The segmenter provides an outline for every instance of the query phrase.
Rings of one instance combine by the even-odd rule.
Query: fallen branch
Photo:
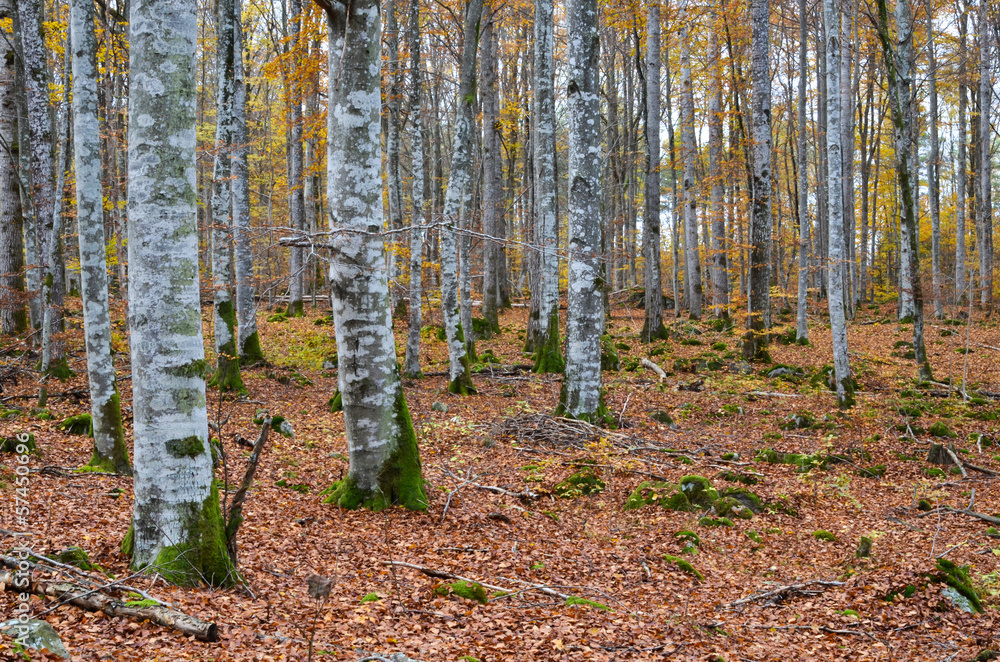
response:
[[[779,392],[757,391],[751,391],[746,394],[748,395],[758,397],[775,397],[798,398],[803,396],[796,394],[783,393]]]
[[[947,455],[951,458],[953,462],[959,469],[963,478],[967,478],[968,476],[967,472],[964,466],[957,456],[957,454],[950,448],[945,447],[944,450]]]
[[[0,571],[0,585],[7,591],[16,593],[25,592],[52,598],[88,611],[104,613],[110,617],[127,617],[139,620],[148,620],[162,626],[176,630],[188,636],[192,636],[201,641],[214,642],[219,640],[218,627],[214,624],[161,605],[143,606],[131,606],[107,595],[69,582],[53,582],[41,580],[29,579],[25,585],[25,578],[9,571]]]
[[[643,357],[640,361],[641,365],[652,371],[658,375],[661,382],[667,377],[665,371],[656,364],[647,358]]]
[[[969,469],[982,473],[993,476],[1000,476],[1000,472],[989,469],[976,465],[966,462],[964,466]]]
[[[247,492],[253,481],[263,447],[266,442],[271,425],[271,417],[265,413],[259,436],[253,446],[241,486],[235,494],[227,516],[226,525],[226,543],[228,552],[235,565],[238,551],[236,537],[243,520],[242,511]]]
[[[762,593],[756,594],[732,602],[727,606],[734,607],[762,600],[766,600],[772,603],[790,596],[795,593],[805,593],[804,589],[809,586],[816,585],[827,587],[836,586],[843,586],[845,582],[825,580],[814,580],[800,584],[783,586],[773,590]]]
[[[436,570],[431,568],[399,561],[381,561],[381,565],[403,567],[416,570],[428,576],[441,579],[449,579],[458,581],[462,581],[473,584],[478,584],[483,587],[495,591],[500,591],[504,593],[513,593],[513,589],[490,584],[445,571]]]

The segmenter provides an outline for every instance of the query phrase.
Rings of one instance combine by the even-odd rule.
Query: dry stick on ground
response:
[[[242,510],[247,492],[253,481],[263,448],[266,442],[271,425],[271,417],[265,413],[259,436],[254,445],[249,458],[248,463],[241,486],[233,497],[232,504],[228,512],[226,524],[226,532],[227,538],[226,542],[227,550],[234,564],[237,562],[237,543],[236,539],[239,528],[243,521]]]
[[[960,509],[947,506],[943,506],[916,516],[921,518],[933,514],[942,513],[940,512],[962,514],[994,524],[1000,524],[1000,517],[996,517],[980,513],[966,509]]]
[[[381,565],[410,568],[419,571],[428,576],[441,579],[448,579],[467,582],[473,584],[478,584],[483,587],[495,591],[500,591],[504,593],[511,593],[515,591],[512,589],[490,584],[458,575],[450,572],[437,570],[423,566],[397,561],[381,561]]]
[[[963,478],[967,478],[968,476],[967,471],[955,452],[951,448],[945,447],[944,450],[947,455],[951,458],[953,462],[959,469]]]
[[[470,480],[465,480],[442,467],[442,471],[457,480],[464,480],[463,485],[467,484],[478,489],[514,497],[524,500],[533,500],[538,499],[540,495],[529,490],[521,492],[514,492],[500,487],[484,485],[473,482]]]
[[[202,641],[213,642],[219,639],[218,629],[216,625],[162,605],[156,605],[140,607],[130,606],[112,597],[69,582],[53,582],[31,579],[26,587],[14,583],[22,584],[23,580],[15,578],[15,573],[0,570],[0,586],[11,592],[25,592],[53,598],[88,611],[100,611],[111,617],[122,616],[142,620],[148,620],[162,626],[174,629]]]
[[[784,586],[764,593],[756,594],[732,602],[727,606],[734,607],[766,599],[784,598],[795,593],[801,593],[807,586],[818,585],[826,587],[839,586],[843,586],[846,582],[833,581],[827,580],[813,580],[804,583]]]
[[[640,361],[641,365],[652,371],[658,375],[661,382],[666,379],[666,375],[665,371],[656,364],[647,358],[643,357]]]

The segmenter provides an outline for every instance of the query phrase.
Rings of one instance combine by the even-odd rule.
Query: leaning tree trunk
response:
[[[600,252],[601,156],[598,12],[598,0],[568,0],[566,8],[568,45],[567,98],[569,121],[569,187],[568,200],[570,244],[569,248],[567,346],[565,374],[557,413],[595,422],[604,418],[605,411],[601,396],[600,336],[603,316],[602,296],[598,281],[600,274]]]
[[[936,319],[944,316],[940,262],[940,166],[938,124],[937,67],[935,54],[933,17],[931,0],[926,0],[928,40],[927,48],[928,62],[929,116],[928,120],[931,140],[928,162],[928,186],[932,231],[932,280],[934,315]]]
[[[300,233],[305,232],[305,206],[303,182],[303,120],[301,90],[301,85],[298,79],[293,75],[287,79],[290,116],[288,120],[290,141],[287,149],[289,161],[289,219],[293,232]],[[305,248],[293,247],[290,253],[290,276],[288,316],[304,316],[304,276],[307,266],[305,262]],[[301,0],[290,0],[290,12],[292,17],[291,52],[294,63],[301,57],[303,37],[302,31],[303,15]]]
[[[385,245],[381,234],[383,219],[380,143],[381,109],[380,78],[380,21],[378,0],[356,0],[348,5],[334,4],[328,9],[330,54],[329,68],[331,84],[328,92],[327,189],[332,235],[331,281],[333,293],[333,313],[338,351],[338,382],[343,404],[350,465],[347,477],[331,486],[327,501],[349,509],[360,507],[379,509],[396,504],[423,511],[427,506],[415,433],[400,381],[392,329]]]
[[[980,58],[979,71],[980,75],[979,88],[980,121],[979,142],[979,189],[977,197],[977,221],[983,230],[979,256],[981,292],[980,302],[988,315],[992,313],[993,291],[993,275],[992,271],[993,255],[992,228],[992,178],[991,153],[993,130],[990,119],[992,100],[992,47],[994,32],[989,22],[987,11],[987,4],[991,0],[980,0],[979,21]]]
[[[214,585],[232,585],[238,578],[226,549],[224,525],[212,469],[204,379],[206,366],[199,304],[196,166],[196,89],[197,5],[195,0],[131,0],[130,10],[129,190],[129,242],[131,334],[135,452],[134,507],[132,526],[121,548],[132,557],[132,568],[154,572],[174,583],[195,584],[202,580]]]
[[[709,96],[709,170],[711,182],[710,207],[712,230],[712,277],[714,314],[718,319],[729,320],[729,292],[727,248],[723,203],[724,199],[724,184],[721,166],[723,143],[722,98],[722,72],[718,39],[713,29],[709,37],[709,60],[712,64],[711,85]]]
[[[838,16],[838,3],[834,0],[824,0],[826,56],[827,114],[827,131],[826,136],[827,162],[829,240],[828,280],[829,284],[828,308],[830,316],[834,365],[834,377],[838,403],[841,408],[851,407],[854,403],[854,390],[849,359],[845,302],[843,262],[846,258],[843,218],[844,209],[841,116],[842,109],[840,92],[841,78],[840,61],[842,46]]]
[[[0,137],[9,149],[0,149],[0,220],[0,279],[0,334],[19,334],[27,328],[28,320],[25,304],[24,251],[24,221],[19,180],[17,171],[19,156],[18,121],[19,90],[15,82],[16,76],[15,52],[11,43],[5,39],[0,42]],[[0,0],[0,19],[13,18],[15,8],[13,0]]]
[[[954,303],[960,304],[970,296],[966,291],[966,275],[967,247],[966,226],[967,206],[966,195],[968,184],[967,155],[966,150],[968,93],[966,84],[967,72],[967,11],[960,5],[958,9],[959,17],[958,84],[958,143],[956,169],[956,243]]]
[[[466,10],[455,126],[453,130],[453,145],[450,176],[445,197],[443,225],[440,232],[442,312],[449,351],[449,392],[457,394],[472,394],[477,391],[472,383],[464,333],[473,331],[462,327],[458,298],[459,282],[456,229],[460,222],[460,215],[470,207],[471,191],[473,106],[475,102],[475,64],[483,0],[470,0]]]
[[[558,245],[556,209],[557,201],[556,172],[556,137],[554,85],[553,80],[554,71],[553,0],[536,0],[534,27],[534,61],[535,139],[533,145],[534,153],[535,197],[534,242],[538,247],[538,270],[536,279],[539,301],[536,334],[532,342],[535,353],[535,372],[561,372],[565,366],[559,336]]]
[[[238,327],[238,358],[243,366],[265,362],[257,328],[249,189],[248,142],[246,119],[246,86],[243,53],[242,0],[236,0],[234,4],[233,30],[234,34],[232,129],[231,167],[232,171],[231,190],[231,208],[235,250],[236,294],[236,311]]]
[[[644,268],[644,291],[645,319],[641,335],[643,342],[649,342],[658,338],[667,338],[669,334],[663,322],[663,300],[661,270],[660,207],[660,76],[661,62],[660,39],[661,28],[659,0],[653,0],[647,8],[646,61],[646,89],[645,128],[646,161],[644,189],[643,244]]]
[[[95,19],[95,4],[90,0],[71,0],[70,36],[72,48],[74,144],[78,237],[81,272],[81,289],[94,447],[89,466],[124,474],[132,474],[124,436],[120,404],[113,361],[105,244],[99,120],[98,115]]]
[[[797,315],[796,343],[808,344],[808,327],[807,320],[809,269],[810,223],[808,205],[807,131],[806,118],[806,79],[808,62],[807,51],[807,17],[805,0],[799,0],[799,58],[797,114],[798,208],[799,220]]]
[[[411,59],[410,70],[411,83],[409,100],[412,185],[411,193],[412,211],[410,235],[409,290],[409,326],[403,372],[405,376],[415,378],[421,375],[419,357],[420,335],[422,320],[422,263],[424,236],[423,226],[425,215],[423,142],[422,124],[420,54],[419,0],[411,0],[408,39]]]
[[[689,27],[686,22],[681,30],[681,97],[680,106],[681,148],[684,165],[683,176],[685,272],[685,289],[687,293],[690,318],[696,320],[701,318],[703,293],[701,269],[698,244],[697,201],[695,195],[695,163],[696,159],[693,88],[692,83]]]
[[[499,236],[500,220],[503,214],[502,159],[502,126],[500,122],[500,103],[497,76],[497,51],[496,24],[495,19],[487,24],[483,31],[483,42],[481,62],[483,129],[483,209],[482,218],[484,239],[483,264],[482,306],[483,316],[489,336],[500,333],[498,309],[502,306],[501,280],[502,274],[499,262],[501,242],[503,238]]]
[[[236,333],[236,317],[232,297],[231,244],[233,225],[231,215],[232,202],[231,165],[233,92],[234,84],[234,0],[216,0],[216,72],[217,82],[215,151],[213,173],[212,218],[212,257],[214,328],[216,367],[210,386],[218,386],[221,391],[244,391],[240,370]]]
[[[767,330],[770,321],[769,307],[771,223],[771,82],[769,64],[769,0],[753,0],[751,6],[753,96],[752,101],[753,149],[753,182],[750,233],[749,305],[748,328],[743,341],[743,357],[748,360],[769,360],[767,352]],[[840,197],[832,198],[842,205]],[[838,95],[834,101],[840,102]]]
[[[915,149],[911,127],[913,111],[916,102],[912,85],[914,69],[913,32],[913,19],[910,0],[898,0],[895,11],[896,33],[894,41],[889,32],[886,0],[876,0],[878,9],[878,32],[887,73],[889,100],[893,122],[897,180],[901,201],[900,243],[902,247],[907,247],[912,258],[912,274],[919,274],[919,261],[916,210],[912,187],[910,162],[911,150]],[[932,379],[931,369],[926,353],[923,330],[923,301],[920,278],[913,277],[912,281],[913,307],[913,344],[919,379],[926,382]]]

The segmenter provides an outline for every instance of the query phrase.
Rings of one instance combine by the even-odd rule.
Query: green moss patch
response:
[[[756,460],[774,464],[786,464],[798,467],[800,471],[808,471],[814,468],[825,470],[832,464],[846,462],[847,458],[838,455],[804,454],[780,452],[769,448],[764,448],[757,452]]]
[[[564,603],[568,606],[587,606],[609,612],[613,611],[610,607],[602,603],[574,596],[569,596]]]
[[[664,482],[652,481],[644,481],[631,493],[624,506],[624,510],[633,510],[641,508],[647,505],[657,505],[667,510],[688,512],[695,509],[685,493],[676,485]]]
[[[484,588],[479,583],[470,583],[463,580],[459,580],[454,582],[441,584],[434,589],[434,593],[440,596],[445,597],[452,595],[468,600],[477,602],[481,604],[487,604],[489,600]]]
[[[699,526],[710,527],[718,527],[722,526],[731,527],[735,526],[732,520],[726,517],[716,518],[706,516],[699,519],[698,524]]]
[[[72,434],[93,436],[93,431],[92,418],[90,412],[68,417],[58,424],[58,429],[68,432]]]
[[[7,453],[19,453],[23,450],[28,453],[37,453],[38,449],[35,440],[34,434],[29,433],[25,441],[19,441],[19,437],[23,435],[23,432],[18,431],[11,436],[6,438],[0,437],[0,452]]]
[[[361,598],[360,603],[365,604],[381,600],[381,598],[378,594],[374,592],[370,592]]]
[[[664,560],[675,565],[680,570],[693,576],[700,581],[704,581],[704,575],[699,571],[688,561],[675,556],[665,554],[663,557]]]
[[[828,531],[824,530],[817,530],[812,534],[815,539],[822,541],[837,542],[837,537],[832,533]]]
[[[928,430],[929,434],[936,437],[951,438],[957,437],[957,435],[945,424],[942,421],[938,421],[932,424]]]
[[[979,595],[975,589],[968,574],[970,566],[960,566],[946,559],[938,559],[936,564],[937,572],[931,576],[932,581],[946,584],[967,600],[974,613],[983,613],[983,606]]]
[[[555,486],[554,491],[556,495],[565,498],[571,498],[579,496],[590,496],[598,494],[604,491],[606,485],[597,474],[593,467],[586,466],[580,471],[573,474]]]
[[[64,564],[70,565],[86,571],[94,570],[97,567],[90,562],[89,556],[86,551],[77,546],[71,546],[60,551],[55,557],[56,560]]]
[[[192,435],[184,438],[172,439],[166,442],[166,449],[174,458],[182,458],[186,457],[191,458],[196,457],[205,452],[205,447],[201,438],[196,435]]]
[[[719,494],[712,486],[709,480],[701,476],[693,475],[681,477],[680,484],[680,488],[692,504],[706,510],[712,507],[715,501],[719,498]]]

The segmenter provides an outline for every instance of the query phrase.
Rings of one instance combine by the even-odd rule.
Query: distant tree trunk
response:
[[[989,23],[987,6],[992,0],[980,0],[979,19],[980,60],[979,67],[980,78],[979,85],[980,126],[978,147],[980,151],[979,164],[979,182],[977,220],[982,229],[979,254],[981,292],[980,301],[988,316],[992,313],[993,293],[993,273],[992,206],[992,181],[991,152],[993,132],[990,119],[992,100],[992,80],[991,76],[993,31]]]
[[[752,101],[753,147],[753,194],[750,224],[749,311],[747,332],[744,337],[742,354],[745,359],[768,361],[766,329],[770,326],[770,252],[772,221],[771,214],[771,83],[769,63],[769,0],[753,0],[751,6],[753,96]]]
[[[663,300],[661,270],[660,205],[660,74],[661,66],[660,35],[661,31],[659,0],[652,0],[647,7],[645,123],[646,162],[644,188],[643,244],[644,268],[644,306],[645,318],[641,336],[644,343],[659,338],[667,338],[669,334],[663,322]]]
[[[384,45],[386,60],[383,64],[388,80],[388,87],[386,97],[386,175],[388,194],[389,228],[395,230],[403,228],[402,195],[402,181],[400,163],[402,118],[400,98],[402,93],[402,70],[399,59],[399,31],[397,17],[397,0],[386,0],[384,11],[386,19],[385,41]],[[398,262],[395,250],[390,250],[396,243],[394,233],[389,240],[390,251],[388,257],[389,281],[391,306],[394,313],[399,300],[399,292],[396,286],[399,276]]]
[[[928,159],[928,188],[930,205],[932,232],[932,277],[934,316],[939,319],[944,316],[940,264],[940,165],[938,128],[937,67],[935,52],[932,4],[931,0],[926,0],[928,40],[927,48],[928,58],[929,114],[928,122],[931,136],[930,153]]]
[[[481,65],[481,91],[483,118],[483,166],[484,172],[483,195],[483,214],[482,218],[484,238],[482,305],[483,317],[487,325],[489,337],[500,332],[498,312],[502,305],[502,243],[493,237],[500,238],[501,220],[503,213],[502,153],[501,149],[502,129],[500,122],[500,102],[497,78],[496,31],[496,19],[489,21],[483,30],[483,39]]]
[[[460,324],[463,332],[467,362],[472,363],[478,362],[474,341],[475,335],[472,320],[471,279],[471,238],[469,234],[472,218],[472,209],[474,197],[470,189],[463,193],[464,204],[459,207],[458,222],[459,284]],[[478,153],[478,148],[474,144],[469,146],[472,154]],[[469,189],[475,188],[471,176],[468,182]],[[470,128],[470,135],[474,133]]]
[[[231,154],[232,180],[231,184],[232,216],[235,250],[236,294],[236,308],[238,327],[238,357],[243,366],[265,362],[256,324],[256,306],[249,190],[248,139],[246,119],[246,85],[243,56],[242,0],[236,0],[234,6],[234,83],[232,119],[232,147]]]
[[[916,211],[911,182],[910,153],[915,147],[911,130],[912,114],[916,102],[912,85],[914,71],[913,32],[913,18],[910,0],[898,0],[895,11],[896,31],[894,41],[889,32],[886,0],[876,0],[878,9],[878,32],[887,73],[889,97],[893,120],[897,179],[901,200],[901,247],[908,247],[912,262],[911,274],[919,274],[919,261]],[[920,380],[927,381],[933,379],[925,348],[923,330],[923,300],[920,279],[915,277],[912,281],[913,291],[913,342],[916,362]]]
[[[854,137],[855,133],[854,116],[856,94],[851,77],[854,43],[851,38],[852,12],[847,11],[849,6],[855,6],[856,0],[842,3],[840,12],[841,22],[841,87],[840,91],[841,111],[841,147],[843,182],[842,193],[844,236],[844,252],[842,264],[842,273],[846,315],[848,319],[853,319],[855,301],[854,286],[855,222],[854,162]]]
[[[290,141],[288,145],[289,173],[289,201],[290,223],[293,231],[300,232],[305,231],[305,207],[303,183],[303,122],[301,93],[301,85],[296,75],[291,75],[288,79],[286,92],[289,96],[290,113],[289,122]],[[290,255],[290,278],[289,301],[287,312],[289,316],[304,316],[304,275],[307,268],[304,248],[292,247]],[[297,64],[303,39],[302,22],[303,15],[301,0],[290,0],[290,12],[292,16],[291,50],[293,63]]]
[[[711,86],[709,94],[709,175],[711,182],[711,196],[710,209],[712,228],[712,276],[714,313],[717,318],[729,320],[728,265],[724,210],[724,184],[721,166],[723,143],[722,94],[722,66],[718,41],[714,25],[709,34],[709,47],[708,60],[712,69],[711,74]]]
[[[225,533],[217,490],[214,486],[205,394],[205,359],[199,300],[196,168],[196,85],[197,7],[194,0],[131,0],[130,4],[129,185],[129,244],[132,371],[135,451],[134,508],[132,526],[122,546],[135,570],[148,569],[174,583],[195,584],[202,580],[214,585],[232,585],[238,578],[225,546]]]
[[[843,409],[854,405],[853,379],[850,368],[846,318],[843,263],[846,257],[843,215],[844,206],[843,189],[843,172],[841,119],[841,74],[840,59],[843,46],[840,33],[840,22],[838,18],[838,3],[834,0],[824,0],[826,57],[827,102],[826,106],[827,124],[826,140],[828,164],[827,174],[829,199],[829,258],[828,281],[829,285],[828,308],[830,317],[834,364],[834,378],[838,404]]]
[[[810,223],[808,203],[809,199],[807,153],[806,99],[808,57],[807,53],[807,16],[805,0],[799,0],[799,59],[798,82],[797,118],[798,204],[799,223],[797,321],[796,341],[800,344],[808,344],[808,325],[807,321],[809,269]]]
[[[568,280],[567,352],[565,374],[557,413],[595,422],[602,419],[600,341],[603,313],[599,283],[599,262],[601,179],[601,133],[600,128],[598,7],[596,0],[568,0],[566,9],[568,44],[567,99],[569,122],[569,197],[568,201],[570,249]]]
[[[966,291],[966,272],[967,250],[966,222],[967,210],[966,194],[968,185],[968,163],[966,151],[967,139],[967,109],[968,105],[967,76],[967,49],[968,15],[963,1],[959,6],[958,92],[958,153],[956,165],[956,243],[955,292],[953,300],[956,304],[960,304],[970,296]]]
[[[348,476],[331,487],[327,501],[349,509],[364,507],[377,510],[397,504],[413,510],[424,510],[427,506],[415,433],[400,381],[390,312],[385,244],[380,234],[383,225],[380,144],[381,109],[380,86],[380,21],[378,0],[355,0],[350,5],[335,4],[329,7],[330,82],[328,101],[327,186],[334,249],[331,264],[334,321],[338,350],[338,383],[342,395],[350,464]]]
[[[106,266],[100,140],[98,113],[95,20],[95,4],[89,0],[72,0],[70,33],[72,50],[74,143],[77,214],[81,275],[81,287],[94,445],[90,466],[124,474],[132,474],[125,440],[113,361]]]
[[[409,101],[412,186],[411,192],[412,208],[410,235],[409,289],[409,325],[403,372],[404,376],[415,378],[421,375],[419,356],[420,336],[422,321],[422,265],[424,233],[422,227],[425,214],[423,140],[422,124],[420,54],[419,0],[410,0],[410,21],[407,38],[410,52],[410,75],[411,83]]]
[[[212,224],[213,325],[216,356],[216,369],[209,386],[217,386],[223,391],[243,391],[236,337],[236,317],[232,296],[232,276],[231,265],[233,225],[231,215],[231,162],[234,73],[234,0],[216,0],[216,74],[217,78],[215,155],[213,171]]]
[[[27,329],[28,319],[25,303],[24,252],[24,221],[18,172],[19,149],[18,90],[16,83],[16,65],[14,48],[7,39],[0,41],[0,137],[9,149],[0,149],[0,226],[0,334],[18,334]],[[0,0],[0,19],[14,18],[15,8],[13,0]]]
[[[702,314],[702,278],[698,244],[697,203],[695,195],[695,163],[696,157],[693,92],[691,74],[691,62],[689,29],[686,22],[681,30],[681,91],[680,114],[682,153],[684,161],[683,186],[684,206],[685,289],[688,297],[690,319],[699,320]]]
[[[456,229],[461,223],[460,215],[468,209],[471,196],[471,178],[473,109],[476,93],[476,57],[483,0],[470,0],[467,6],[463,32],[463,42],[450,174],[444,201],[444,224],[440,232],[442,310],[449,352],[449,391],[456,394],[474,394],[476,390],[472,382],[464,330],[460,318],[459,295],[459,271]]]
[[[675,135],[673,119],[671,66],[667,66],[664,71],[665,95],[667,121],[670,168],[671,202],[671,239],[672,267],[671,274],[674,303],[674,317],[679,318],[681,309],[681,294],[679,290],[679,269],[680,255],[679,251],[680,239],[680,233],[678,219],[680,207],[678,203],[677,186],[677,172]],[[669,40],[664,44],[665,56],[669,63]]]

